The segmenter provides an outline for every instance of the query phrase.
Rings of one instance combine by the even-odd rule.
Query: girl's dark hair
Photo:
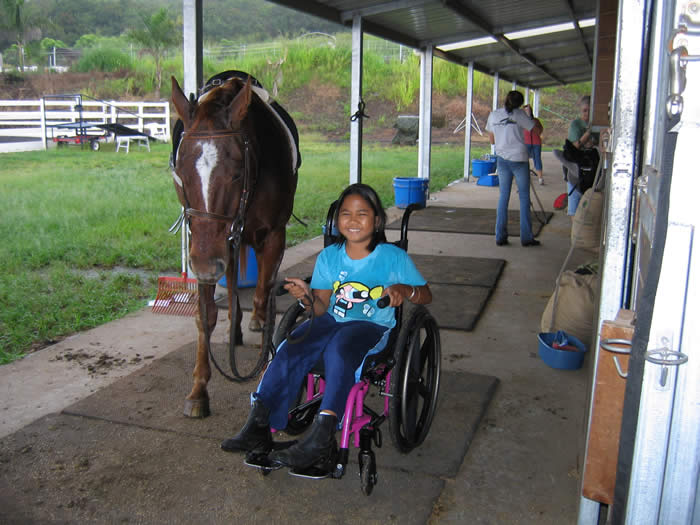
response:
[[[351,195],[357,195],[364,199],[370,205],[374,212],[376,219],[375,231],[368,247],[370,252],[380,243],[386,243],[385,229],[387,217],[379,197],[373,188],[368,185],[360,183],[356,183],[349,186],[342,192],[338,198],[333,220],[334,224],[338,225],[339,212],[345,198]],[[337,237],[336,244],[342,245],[346,240],[342,233],[338,232]]]
[[[519,108],[524,102],[524,96],[518,91],[511,91],[506,95],[505,104],[505,108],[508,113],[512,113],[513,110]]]

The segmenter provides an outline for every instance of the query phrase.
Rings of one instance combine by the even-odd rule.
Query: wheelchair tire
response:
[[[358,460],[360,472],[359,472],[361,484],[361,489],[364,495],[368,496],[372,493],[373,489],[377,482],[376,460],[374,454],[370,452],[369,454],[359,453]]]
[[[287,309],[273,335],[273,344],[276,350],[282,342],[286,339],[287,333],[296,323],[304,313],[304,308],[296,302]]]
[[[305,432],[313,422],[315,416],[320,406],[320,400],[301,410],[297,409],[306,402],[306,398],[307,386],[306,377],[303,378],[302,384],[298,393],[295,406],[291,407],[286,429],[284,431],[289,435],[294,436],[299,435]],[[294,413],[291,413],[296,409],[298,410]]]
[[[422,443],[428,435],[437,406],[441,368],[441,345],[437,322],[423,305],[419,305],[409,315],[404,318],[394,351],[395,364],[392,370],[390,386],[389,426],[392,441],[397,450],[406,454]]]
[[[275,331],[272,341],[276,350],[285,339],[288,332],[304,314],[304,309],[297,303],[295,303],[287,309]],[[302,434],[312,423],[318,409],[319,403],[309,408],[298,413],[289,419],[285,431],[287,434],[292,436]],[[306,399],[306,377],[304,377],[298,393],[296,407],[302,405]],[[295,408],[291,406],[290,411]]]

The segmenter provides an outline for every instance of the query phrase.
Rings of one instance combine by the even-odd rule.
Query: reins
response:
[[[222,131],[216,131],[205,132],[184,132],[180,140],[205,140],[239,136],[243,136],[244,154],[243,184],[237,212],[235,216],[224,215],[191,208],[183,184],[182,191],[185,202],[183,219],[189,229],[189,219],[196,218],[226,223],[231,223],[228,240],[232,255],[232,262],[227,273],[227,279],[230,309],[229,357],[232,375],[227,374],[217,362],[211,348],[207,319],[208,315],[206,300],[204,296],[204,284],[199,284],[199,304],[200,322],[206,335],[205,339],[207,348],[207,352],[216,369],[227,379],[233,382],[245,382],[257,377],[265,367],[268,361],[267,357],[270,337],[269,330],[265,331],[263,344],[256,365],[249,374],[240,374],[236,364],[236,332],[238,312],[238,294],[237,285],[238,265],[242,236],[245,224],[245,215],[247,211],[249,199],[254,189],[254,182],[250,168],[250,142],[243,132],[226,130]],[[240,175],[233,178],[234,182],[240,179]],[[273,348],[270,353],[275,353]]]

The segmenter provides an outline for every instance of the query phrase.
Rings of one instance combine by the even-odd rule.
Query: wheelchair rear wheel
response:
[[[297,303],[295,303],[287,309],[273,335],[273,344],[276,350],[282,342],[286,339],[288,331],[290,330],[303,315],[305,311],[303,307]]]
[[[429,431],[436,410],[439,388],[441,365],[441,347],[439,333],[436,321],[424,306],[417,306],[408,318],[404,318],[394,352],[395,364],[391,374],[389,420],[391,439],[398,451],[406,454],[423,442]]]
[[[294,407],[290,407],[290,415],[285,432],[290,435],[298,435],[304,432],[311,424],[321,402],[311,402],[306,405],[307,391],[307,382],[306,377],[304,377],[297,396],[297,401]],[[285,340],[289,331],[302,317],[305,311],[298,303],[294,303],[284,314],[274,334],[272,339],[275,350]]]

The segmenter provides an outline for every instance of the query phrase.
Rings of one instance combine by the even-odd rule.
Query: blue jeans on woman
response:
[[[526,244],[533,240],[530,212],[530,178],[528,161],[518,162],[505,160],[498,155],[497,160],[497,168],[500,192],[497,211],[496,232],[496,243],[504,243],[508,238],[508,209],[513,177],[515,178],[519,194],[520,208],[520,242]]]

